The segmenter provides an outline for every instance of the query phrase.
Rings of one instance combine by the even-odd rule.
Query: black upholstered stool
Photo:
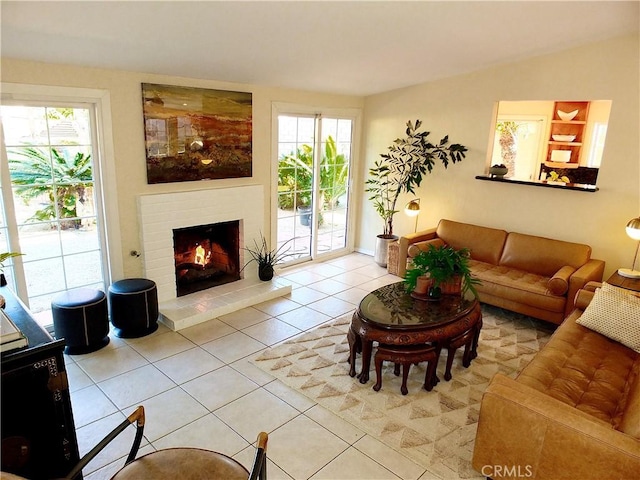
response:
[[[64,338],[66,344],[65,353],[72,355],[93,352],[103,347],[109,343],[109,324],[107,306],[107,299],[105,293],[99,290],[87,288],[80,288],[70,290],[55,297],[51,304],[55,336],[59,339]]]
[[[108,288],[110,313],[110,317],[116,336],[124,338],[135,338],[147,335],[157,330],[158,326],[157,322],[159,313],[156,283],[151,280],[142,278],[135,278],[116,281]]]

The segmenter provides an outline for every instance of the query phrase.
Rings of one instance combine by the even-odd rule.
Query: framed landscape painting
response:
[[[148,184],[230,178],[248,177],[252,175],[252,93],[142,83],[142,87],[147,173]]]

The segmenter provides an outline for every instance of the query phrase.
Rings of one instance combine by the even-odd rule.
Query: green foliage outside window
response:
[[[294,207],[311,205],[313,189],[313,148],[305,143],[292,154],[283,155],[279,160],[278,181],[279,200],[277,205],[282,209],[293,209]],[[336,141],[330,136],[325,140],[323,156],[321,160],[319,174],[319,184],[321,199],[321,206],[331,209],[336,207],[339,203],[339,199],[346,193],[349,172],[348,161],[344,154],[338,154]]]
[[[92,193],[93,181],[91,156],[77,151],[74,156],[65,150],[61,152],[55,148],[27,147],[10,149],[8,153],[9,159],[9,167],[13,184],[17,186],[16,194],[21,197],[25,204],[44,195],[50,201],[35,212],[29,221],[49,221],[57,218],[70,220],[60,222],[62,228],[79,228],[81,221],[78,217],[77,205],[88,201]]]

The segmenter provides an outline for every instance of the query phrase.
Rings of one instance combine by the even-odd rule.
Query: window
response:
[[[2,218],[0,247],[24,253],[8,272],[9,282],[40,323],[46,326],[52,322],[50,311],[51,300],[60,293],[72,288],[89,287],[104,289],[109,282],[110,272],[106,259],[102,193],[99,172],[100,151],[96,145],[96,105],[92,103],[48,101],[24,101],[4,97],[0,110],[3,128],[2,149]]]

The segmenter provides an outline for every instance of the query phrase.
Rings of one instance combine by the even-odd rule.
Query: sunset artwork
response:
[[[148,184],[244,177],[252,177],[252,93],[142,83],[142,88],[147,170],[147,180]]]

